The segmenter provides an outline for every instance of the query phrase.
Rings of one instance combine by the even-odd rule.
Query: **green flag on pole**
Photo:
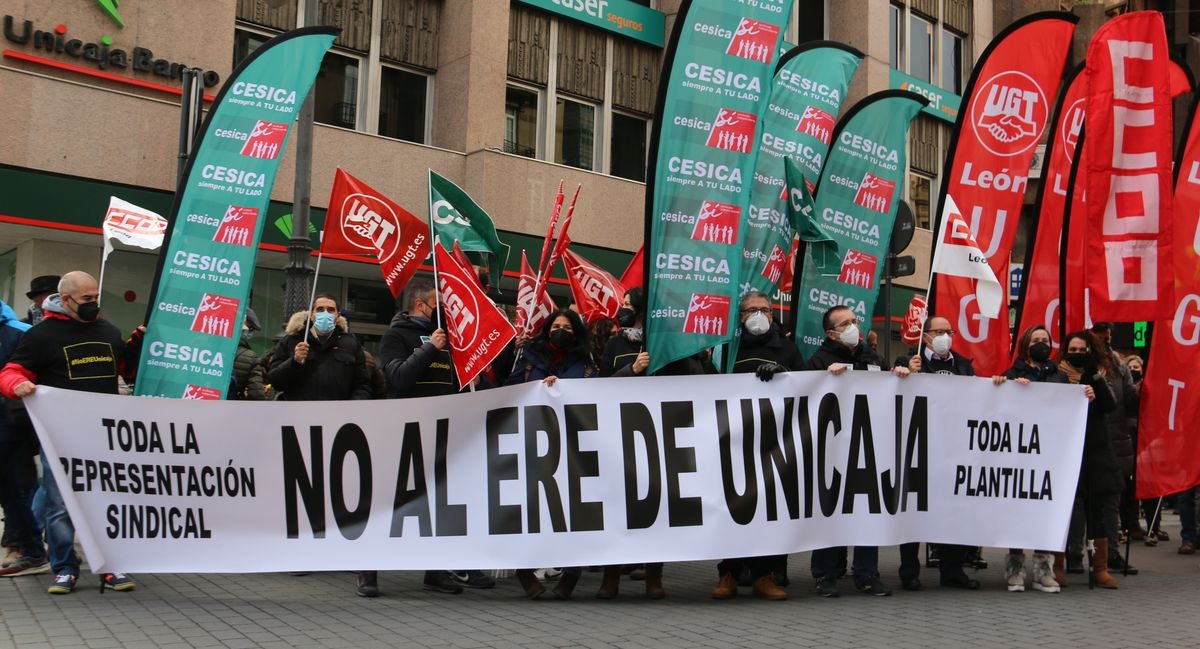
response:
[[[786,202],[788,217],[792,227],[802,241],[806,242],[808,253],[814,261],[815,266],[822,275],[838,275],[842,261],[837,243],[824,229],[815,218],[814,203],[803,173],[792,158],[785,159],[788,198]]]
[[[500,273],[507,263],[510,247],[499,240],[494,224],[486,212],[467,194],[452,182],[429,169],[429,212],[435,235],[443,241],[457,242],[461,250],[468,252],[480,252],[492,255],[494,259],[488,266],[492,286],[499,290]]]

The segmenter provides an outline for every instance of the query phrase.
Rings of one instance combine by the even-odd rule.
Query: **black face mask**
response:
[[[1142,380],[1143,373],[1140,371],[1131,371],[1131,377],[1134,382],[1138,382]]]
[[[557,329],[549,333],[549,341],[552,346],[561,350],[571,347],[575,342],[576,338],[573,332],[567,329]]]
[[[633,309],[626,307],[622,307],[617,310],[616,319],[620,327],[625,328],[634,326],[636,315]]]
[[[1085,352],[1083,353],[1067,353],[1065,357],[1069,364],[1076,368],[1083,369],[1091,362],[1091,354]]]
[[[1046,363],[1050,358],[1051,352],[1051,348],[1049,344],[1040,342],[1031,346],[1029,350],[1029,356],[1032,361],[1039,363]]]
[[[80,320],[87,322],[93,322],[99,319],[100,308],[98,302],[87,302],[85,303],[77,303],[76,313]]]

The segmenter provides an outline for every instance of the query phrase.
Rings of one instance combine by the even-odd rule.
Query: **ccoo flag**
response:
[[[951,196],[946,194],[939,231],[939,239],[936,244],[931,268],[931,272],[976,280],[975,293],[981,315],[987,318],[997,318],[1004,297],[1001,285],[975,240],[966,221]]]
[[[823,275],[835,275],[839,273],[842,260],[839,254],[838,244],[815,218],[815,209],[812,197],[809,191],[807,179],[793,160],[789,157],[786,161],[787,193],[787,210],[788,218],[799,239],[807,244],[807,249],[819,273]],[[779,253],[784,254],[788,261],[794,261],[791,255],[784,253],[780,248]],[[783,274],[786,275],[786,260]]]
[[[376,258],[385,281],[394,297],[398,297],[428,253],[428,229],[422,221],[380,193],[342,169],[337,168],[327,211],[321,248],[322,253],[368,255]]]

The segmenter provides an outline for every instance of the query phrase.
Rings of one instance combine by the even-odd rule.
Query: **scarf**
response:
[[[1061,360],[1058,365],[1059,369],[1067,375],[1070,383],[1075,384],[1080,383],[1082,376],[1082,371],[1076,368],[1065,360]]]

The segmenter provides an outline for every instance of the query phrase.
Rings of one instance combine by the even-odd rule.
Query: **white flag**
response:
[[[945,195],[939,239],[936,244],[931,272],[977,279],[975,293],[981,316],[988,318],[998,317],[1004,296],[1001,285],[971,233],[970,227],[950,195]]]
[[[115,197],[110,197],[110,204],[103,222],[104,259],[110,254],[114,247],[113,243],[153,251],[158,250],[162,245],[167,225],[167,220],[155,213]]]

